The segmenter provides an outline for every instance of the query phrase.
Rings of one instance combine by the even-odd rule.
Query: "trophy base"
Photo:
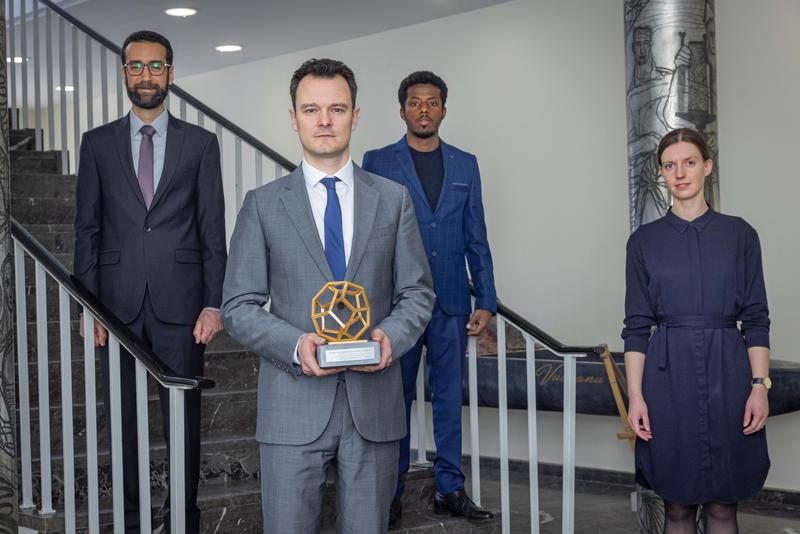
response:
[[[332,342],[317,347],[317,356],[318,364],[322,368],[349,367],[379,364],[381,360],[380,343],[373,341],[359,340],[361,341],[343,342]]]

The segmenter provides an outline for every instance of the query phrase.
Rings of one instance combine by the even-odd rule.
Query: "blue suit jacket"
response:
[[[365,153],[362,166],[366,170],[405,185],[411,193],[423,242],[432,272],[437,302],[444,313],[452,315],[468,315],[471,311],[467,271],[465,261],[466,257],[477,296],[476,307],[496,313],[496,293],[493,276],[493,264],[487,239],[479,171],[476,157],[441,141],[444,170],[443,186],[435,210],[430,206],[415,168],[405,135],[397,143]]]

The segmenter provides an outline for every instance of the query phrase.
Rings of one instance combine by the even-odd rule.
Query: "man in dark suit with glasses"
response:
[[[203,375],[203,349],[222,328],[219,312],[226,258],[223,194],[218,140],[214,134],[171,116],[163,105],[173,78],[172,49],[168,39],[154,32],[142,31],[129,35],[122,47],[122,74],[132,106],[130,114],[85,133],[81,143],[76,200],[74,274],[176,374],[189,377]],[[136,424],[135,363],[131,355],[121,349],[122,436],[126,532],[139,532],[138,466]],[[185,450],[180,453],[186,460],[186,532],[199,532],[200,514],[196,504],[199,473],[200,426],[200,391],[185,391]],[[159,390],[165,437],[169,445],[169,392],[161,386]],[[101,354],[106,412],[110,422],[108,354],[104,349]],[[107,331],[95,322],[94,337],[96,346],[106,346]],[[169,528],[169,495],[163,509],[165,524]]]

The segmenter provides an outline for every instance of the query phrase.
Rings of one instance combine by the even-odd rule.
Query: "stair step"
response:
[[[11,173],[11,195],[12,199],[36,198],[47,199],[62,199],[74,204],[75,198],[76,177],[71,175],[34,173]]]
[[[59,223],[64,224],[69,223],[74,221],[75,213],[74,198],[45,199],[41,198],[27,198],[21,199],[17,197],[11,197],[11,215],[18,221],[23,224]]]
[[[29,128],[27,129],[9,129],[8,134],[8,139],[10,150],[35,150],[35,129]]]
[[[15,172],[44,173],[51,173],[58,174],[62,173],[61,162],[61,152],[53,150],[49,151],[14,150],[9,151],[11,169]]]
[[[244,480],[227,481],[219,484],[205,484],[200,486],[198,494],[199,506],[201,510],[201,532],[259,533],[263,532],[260,495],[260,482],[254,478]],[[486,534],[499,532],[499,517],[485,524],[473,524],[461,519],[433,513],[430,497],[433,491],[433,473],[431,467],[414,468],[410,471],[408,484],[425,487],[413,493],[427,495],[427,499],[414,501],[405,496],[403,515],[397,527],[389,532],[396,533],[453,533]],[[43,532],[63,532],[63,512],[44,517],[31,510],[21,510],[19,518],[20,525]],[[335,533],[335,483],[329,482],[326,486],[323,502],[322,533]],[[107,532],[112,520],[110,501],[107,495],[101,502],[101,531]],[[164,497],[164,492],[154,492],[151,503],[154,524],[160,524],[160,507]],[[84,502],[80,501],[78,505],[78,532],[85,532],[87,520]]]

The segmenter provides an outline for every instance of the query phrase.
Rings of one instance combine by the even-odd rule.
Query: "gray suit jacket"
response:
[[[222,319],[232,337],[262,356],[259,375],[256,440],[266,443],[292,445],[308,444],[320,436],[329,420],[337,387],[337,376],[309,377],[302,374],[292,359],[300,335],[314,331],[311,319],[311,300],[324,284],[333,280],[313,218],[301,166],[294,173],[249,192],[239,213],[231,243],[223,291]],[[372,326],[382,329],[390,338],[394,363],[414,345],[429,321],[434,300],[431,277],[409,193],[404,187],[354,166],[354,198],[355,216],[353,241],[345,278],[364,287],[372,309]],[[406,434],[400,365],[394,364],[379,373],[347,372],[347,392],[356,429],[365,439],[378,442],[398,440]],[[269,302],[269,312],[263,308]]]

